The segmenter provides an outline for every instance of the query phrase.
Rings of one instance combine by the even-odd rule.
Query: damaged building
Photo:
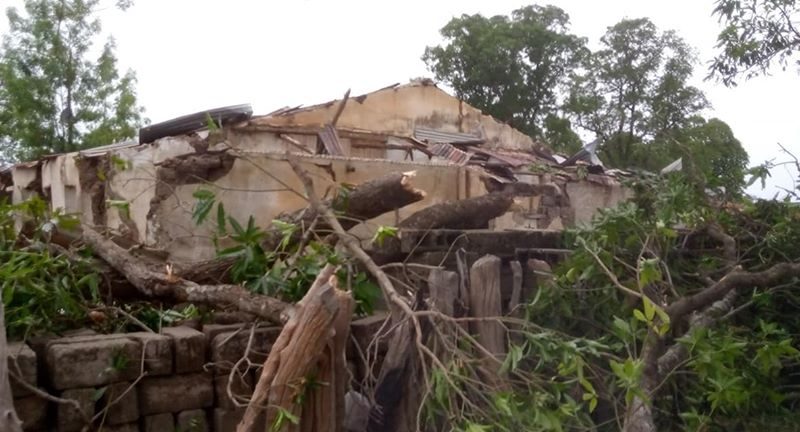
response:
[[[308,107],[284,108],[265,115],[253,116],[246,105],[185,117],[142,129],[138,140],[49,157],[7,168],[0,176],[1,191],[17,203],[38,194],[46,199],[52,208],[79,215],[84,223],[108,228],[125,241],[155,250],[171,261],[191,262],[211,258],[215,252],[210,240],[215,222],[207,220],[199,226],[191,219],[198,189],[211,190],[232,217],[245,222],[252,215],[257,226],[266,226],[281,214],[305,207],[301,184],[286,161],[289,152],[312,174],[318,194],[331,198],[342,184],[358,185],[391,172],[414,172],[413,186],[425,191],[424,199],[356,226],[351,230],[367,242],[378,225],[396,225],[408,216],[433,204],[481,196],[494,191],[517,191],[511,208],[481,229],[497,232],[558,230],[588,222],[599,209],[614,206],[629,195],[618,179],[624,173],[598,169],[573,159],[563,160],[541,143],[452,96],[428,80],[415,81]]]

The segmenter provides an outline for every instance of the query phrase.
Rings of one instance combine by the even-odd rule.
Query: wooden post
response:
[[[502,317],[502,304],[500,288],[501,259],[492,255],[486,255],[475,262],[470,271],[470,306],[471,316],[476,318],[497,317]],[[472,321],[469,328],[476,337],[478,342],[492,355],[491,357],[483,353],[483,367],[488,379],[499,385],[498,371],[504,359],[506,352],[505,330],[499,322],[487,320]]]

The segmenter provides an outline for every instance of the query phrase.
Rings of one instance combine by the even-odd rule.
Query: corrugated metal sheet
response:
[[[332,125],[328,124],[320,131],[318,135],[328,153],[328,154],[336,156],[344,156],[345,154],[341,146],[337,133],[335,129]]]
[[[436,143],[429,146],[428,148],[432,155],[435,156],[441,157],[460,165],[465,165],[469,160],[471,156],[470,154],[456,148],[452,145],[447,143]]]
[[[536,156],[530,154],[506,152],[494,151],[482,148],[474,148],[475,153],[481,153],[496,159],[501,162],[508,164],[515,168],[533,163],[539,160]]]
[[[485,141],[483,138],[479,136],[469,134],[449,132],[445,132],[437,130],[419,127],[414,129],[414,138],[421,141],[426,141],[430,143],[444,143],[479,144]]]

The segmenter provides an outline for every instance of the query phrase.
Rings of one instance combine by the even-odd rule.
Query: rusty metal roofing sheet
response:
[[[420,127],[416,127],[414,131],[414,138],[431,143],[457,143],[470,144],[468,143],[478,144],[485,141],[482,137],[470,134],[450,132],[445,132],[437,130]]]
[[[472,156],[468,153],[456,148],[452,145],[447,143],[436,143],[429,146],[428,149],[432,155],[444,158],[459,165],[465,165]]]
[[[521,166],[531,164],[540,160],[534,155],[522,153],[517,153],[496,151],[480,148],[473,147],[471,149],[480,154],[481,153],[496,159],[509,165],[515,168]]]

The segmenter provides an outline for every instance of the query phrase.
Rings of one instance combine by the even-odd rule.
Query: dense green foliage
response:
[[[564,136],[554,144],[573,151],[578,143],[576,136],[565,134],[569,129],[569,122],[564,123],[558,112],[560,104],[558,89],[566,85],[568,77],[586,51],[585,40],[569,33],[569,16],[558,7],[533,5],[516,10],[509,17],[503,16],[485,17],[481,15],[465,15],[453,19],[440,31],[448,43],[443,46],[427,47],[423,58],[438,79],[447,82],[455,91],[458,97],[521,130],[534,136]]]
[[[776,427],[797,421],[797,372],[800,367],[800,320],[794,312],[800,303],[800,282],[796,277],[767,289],[743,288],[735,309],[728,310],[711,327],[690,331],[690,320],[671,322],[658,311],[679,299],[706,289],[709,278],[716,281],[730,271],[715,241],[702,235],[707,226],[717,224],[734,238],[739,252],[738,264],[746,271],[762,271],[778,263],[798,261],[800,254],[791,243],[800,239],[800,209],[794,204],[762,201],[743,204],[741,208],[723,209],[710,206],[680,175],[665,181],[661,178],[636,184],[638,195],[633,201],[602,213],[590,228],[572,232],[576,251],[557,271],[557,284],[543,294],[531,316],[539,324],[603,343],[611,349],[606,355],[622,360],[608,361],[609,370],[604,387],[613,394],[638,388],[640,383],[645,353],[643,347],[651,336],[647,329],[653,322],[669,343],[685,344],[691,354],[680,368],[667,376],[654,400],[658,422],[664,430],[751,430],[757,427]],[[622,292],[616,284],[647,295],[642,303]],[[617,403],[621,413],[625,408],[624,400],[612,397],[599,404]],[[633,365],[627,370],[614,366],[614,362]]]
[[[784,68],[792,61],[797,62],[793,58],[800,46],[800,33],[797,28],[797,21],[800,16],[800,7],[795,0],[717,0],[714,13],[725,25],[718,37],[717,47],[719,51],[711,66],[711,75],[718,78],[727,85],[735,85],[737,77],[749,78],[764,74],[773,66],[777,64]]]
[[[78,327],[88,321],[88,307],[99,299],[99,278],[87,263],[71,261],[64,256],[51,253],[46,244],[47,234],[59,225],[71,224],[75,220],[57,215],[50,217],[46,209],[46,203],[38,198],[19,205],[10,205],[0,201],[0,290],[6,316],[6,327],[10,337],[19,337],[44,330],[57,332]],[[26,217],[30,225],[35,227],[30,239],[18,237],[14,227],[15,217]]]
[[[441,31],[446,41],[443,45],[427,48],[423,58],[437,78],[453,88],[458,96],[475,106],[544,141],[556,151],[572,153],[580,147],[579,133],[590,134],[600,139],[599,157],[610,167],[643,169],[657,172],[676,159],[683,158],[685,166],[691,166],[693,177],[712,188],[723,187],[728,196],[740,194],[748,161],[747,155],[727,124],[718,119],[703,119],[702,114],[709,105],[703,92],[690,83],[698,62],[692,48],[673,31],[660,31],[648,18],[625,19],[610,27],[600,40],[598,49],[590,52],[584,39],[569,32],[569,15],[555,6],[530,6],[513,12],[510,17],[467,15],[451,20]]]
[[[96,50],[95,41],[102,29],[96,14],[101,0],[25,0],[24,12],[10,7],[7,12],[10,30],[3,38],[0,54],[0,158],[28,160],[49,153],[58,153],[107,144],[134,137],[142,120],[142,109],[136,104],[135,75],[130,71],[122,75],[118,70],[113,38],[106,41],[96,58],[92,58]],[[120,7],[130,6],[130,2],[121,2]]]
[[[274,219],[271,227],[282,239],[275,250],[264,250],[262,244],[267,233],[255,224],[255,219],[251,215],[245,225],[227,213],[223,203],[218,201],[215,193],[207,189],[198,189],[194,194],[196,201],[193,213],[194,222],[198,224],[213,222],[214,233],[213,240],[219,258],[234,259],[230,272],[231,279],[248,287],[251,291],[295,302],[303,297],[324,266],[328,263],[341,266],[338,276],[341,287],[351,290],[356,304],[356,313],[360,315],[370,315],[380,294],[378,286],[359,271],[327,243],[301,231],[303,227]],[[290,241],[297,234],[304,234],[305,240],[296,245]],[[389,236],[394,230],[383,229]],[[213,221],[207,221],[213,210]]]

